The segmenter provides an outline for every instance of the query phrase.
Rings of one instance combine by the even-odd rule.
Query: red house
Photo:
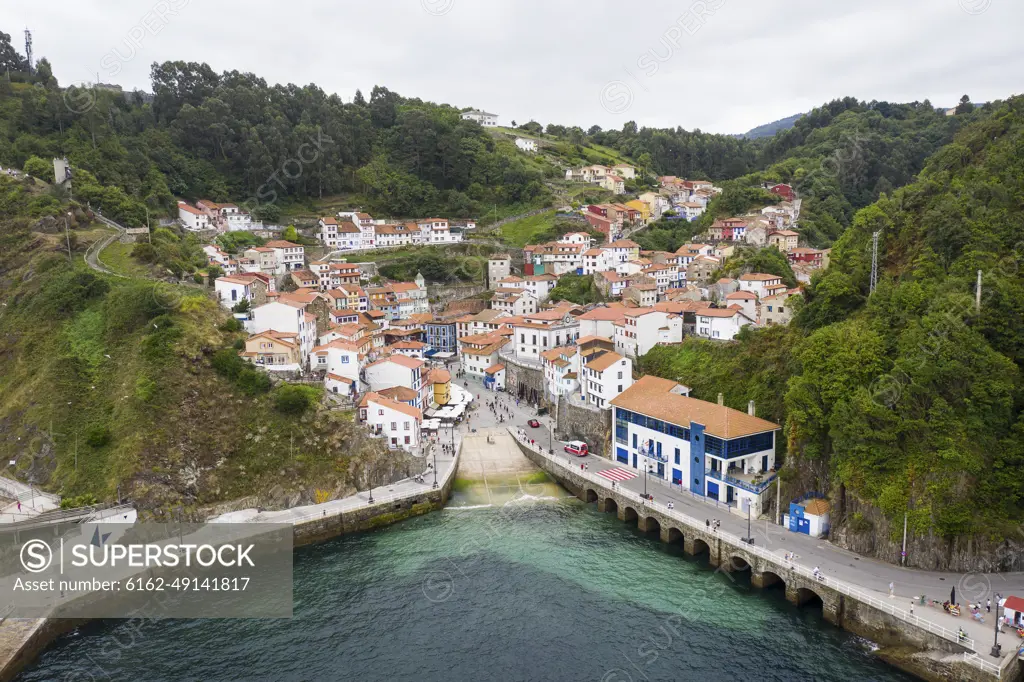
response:
[[[769,188],[770,192],[781,197],[786,201],[793,201],[795,197],[795,193],[791,185],[787,184],[778,184]]]
[[[789,259],[793,263],[800,263],[807,264],[813,267],[821,267],[823,263],[823,252],[817,249],[801,247],[792,250],[787,254]]]

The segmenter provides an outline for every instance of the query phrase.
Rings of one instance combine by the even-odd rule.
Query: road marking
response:
[[[637,473],[620,468],[615,468],[613,469],[608,469],[596,472],[601,476],[614,481],[626,481],[637,477]]]

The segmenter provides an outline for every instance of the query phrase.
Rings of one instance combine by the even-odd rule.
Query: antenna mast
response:
[[[32,48],[32,38],[30,30],[26,27],[24,32],[25,38],[25,48],[27,67],[29,73],[34,73],[34,66]]]

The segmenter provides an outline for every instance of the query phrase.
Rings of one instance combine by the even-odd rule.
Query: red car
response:
[[[533,428],[537,428],[541,426],[540,425],[539,421],[535,419],[532,419],[528,421],[528,425]]]

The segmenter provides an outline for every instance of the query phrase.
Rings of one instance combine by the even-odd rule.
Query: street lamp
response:
[[[999,626],[999,601],[997,598],[996,605],[996,616],[994,619],[994,639],[992,648],[989,654],[997,659],[1001,658],[1001,646],[998,642]]]
[[[650,472],[651,474],[652,467],[648,461],[645,465],[644,490],[644,500],[648,499],[647,490],[647,482]]]
[[[751,535],[751,530],[750,526],[751,522],[751,518],[750,513],[751,504],[748,500],[747,509],[748,530],[746,538],[743,540],[749,544],[753,544],[753,539]]]
[[[433,467],[434,473],[434,477],[433,488],[435,489],[438,487],[437,474],[436,447],[433,451],[433,461],[434,465]]]

